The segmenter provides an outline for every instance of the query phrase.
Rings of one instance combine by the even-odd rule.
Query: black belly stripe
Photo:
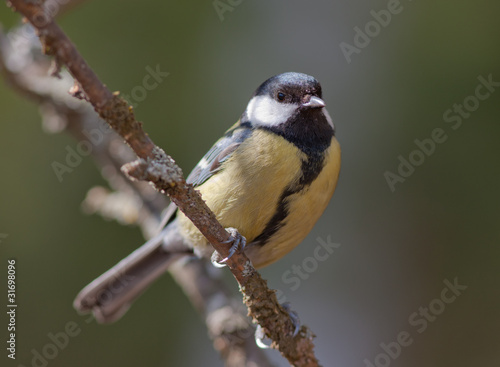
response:
[[[316,154],[309,156],[307,160],[302,160],[302,165],[301,170],[302,174],[298,183],[294,185],[287,187],[282,194],[279,200],[275,213],[266,226],[260,235],[251,242],[259,245],[265,245],[276,232],[284,226],[284,219],[288,216],[289,212],[288,197],[303,190],[313,182],[317,178],[323,167],[324,159],[324,153]]]
[[[271,132],[283,138],[293,145],[306,155],[306,159],[302,160],[301,169],[301,175],[299,182],[285,188],[279,200],[275,213],[269,221],[263,231],[251,242],[260,245],[265,245],[277,231],[285,225],[284,221],[289,213],[289,209],[288,200],[290,196],[307,188],[318,176],[322,170],[324,165],[325,153],[330,146],[335,133],[334,129],[328,122],[325,116],[320,109],[306,109],[300,111],[298,115],[294,115],[286,122],[276,126],[254,126],[254,128],[266,130]],[[240,120],[244,123],[248,123],[245,113]]]

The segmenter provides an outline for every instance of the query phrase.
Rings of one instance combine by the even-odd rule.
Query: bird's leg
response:
[[[218,267],[222,267],[226,266],[227,260],[233,256],[236,251],[243,251],[246,245],[246,238],[239,233],[236,228],[230,227],[225,229],[230,235],[229,240],[222,242],[226,244],[231,244],[228,255],[225,259],[220,259],[220,256],[217,251],[214,251],[211,261],[214,266]]]

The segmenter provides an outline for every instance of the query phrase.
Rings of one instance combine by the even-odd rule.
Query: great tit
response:
[[[319,82],[311,76],[293,72],[289,72],[270,77],[256,90],[241,117],[208,152],[187,178],[187,182],[195,186],[223,226],[237,229],[246,239],[247,244],[244,251],[257,269],[275,262],[296,247],[310,231],[325,209],[333,194],[337,183],[340,167],[341,148],[335,137],[334,125],[325,107]],[[93,311],[98,322],[112,322],[121,317],[136,298],[177,259],[195,254],[204,257],[209,256],[213,251],[212,247],[191,222],[171,203],[166,210],[167,224],[158,236],[153,238],[83,289],[76,298],[74,307],[82,313]]]

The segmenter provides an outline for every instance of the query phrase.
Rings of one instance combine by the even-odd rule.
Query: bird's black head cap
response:
[[[272,77],[267,80],[258,88],[254,94],[254,96],[260,96],[267,95],[278,101],[288,103],[303,103],[304,96],[314,96],[322,98],[322,92],[320,83],[313,77],[306,74],[294,72],[287,72]]]

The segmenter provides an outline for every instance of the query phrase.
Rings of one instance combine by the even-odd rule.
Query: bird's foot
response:
[[[239,250],[241,251],[245,248],[246,244],[246,238],[239,233],[235,228],[230,227],[225,229],[230,235],[229,240],[222,242],[225,244],[231,244],[228,256],[220,260],[220,256],[217,251],[214,251],[211,261],[213,265],[220,268],[226,266],[226,262]]]
[[[301,325],[300,320],[297,313],[291,309],[291,306],[289,302],[282,303],[283,308],[287,311],[294,327],[294,331],[292,337],[297,336],[300,330]],[[255,333],[255,339],[256,343],[259,348],[266,349],[270,348],[270,344],[266,344],[263,340],[267,338],[263,328],[258,324]]]

